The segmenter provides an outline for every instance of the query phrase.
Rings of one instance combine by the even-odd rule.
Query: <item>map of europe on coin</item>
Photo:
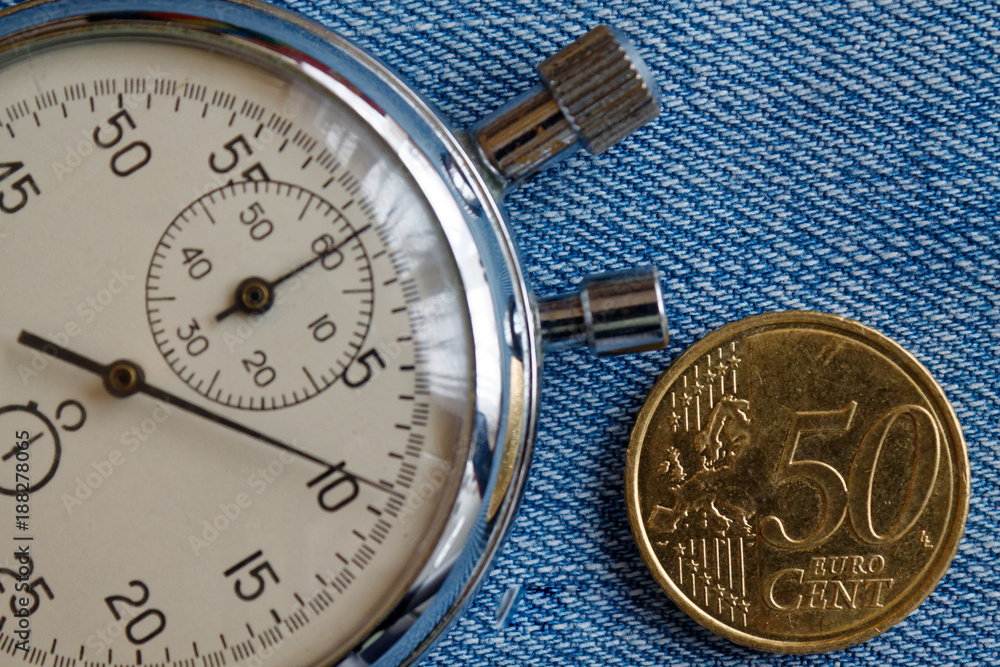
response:
[[[626,467],[627,502],[633,535],[655,579],[682,609],[704,626],[740,644],[774,652],[809,653],[841,649],[885,631],[917,608],[945,573],[958,547],[968,510],[969,464],[961,428],[939,385],[913,356],[884,336],[854,321],[821,313],[787,312],[759,315],[722,327],[692,346],[657,381],[636,421]]]

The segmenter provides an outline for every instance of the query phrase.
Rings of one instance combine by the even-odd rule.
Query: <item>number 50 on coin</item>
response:
[[[820,313],[788,312],[755,316],[714,331],[685,352],[657,382],[640,413],[632,435],[626,469],[627,506],[634,537],[653,576],[678,605],[702,625],[740,644],[775,652],[810,653],[840,649],[868,639],[903,619],[923,601],[947,570],[963,533],[969,498],[969,465],[961,428],[939,385],[919,362],[896,343],[860,323]]]

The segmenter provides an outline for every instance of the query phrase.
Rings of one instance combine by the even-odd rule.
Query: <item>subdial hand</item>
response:
[[[20,447],[15,446],[6,454],[1,457],[0,456],[0,460],[6,461],[15,456],[18,451],[22,451]],[[34,443],[38,440],[44,435],[44,430],[32,437],[28,441],[29,446]]]
[[[273,281],[255,276],[242,280],[235,292],[233,304],[215,316],[216,321],[221,322],[229,316],[240,311],[248,314],[265,312],[273,306],[274,291],[279,285],[340,250],[345,245],[370,228],[371,224],[366,224],[350,234],[337,244],[319,253],[314,257],[289,271]]]
[[[146,382],[141,367],[129,360],[120,360],[104,365],[29,332],[21,331],[17,340],[21,344],[100,376],[107,391],[114,396],[122,398],[141,393],[277,448],[283,450],[332,470],[336,470],[360,482],[401,499],[405,498],[402,494],[347,470],[345,461],[333,464],[305,451],[208,410]]]

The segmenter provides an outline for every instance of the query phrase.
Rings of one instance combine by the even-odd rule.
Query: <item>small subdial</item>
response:
[[[173,371],[197,392],[222,405],[249,410],[269,410],[291,406],[311,398],[335,383],[358,353],[369,332],[374,302],[372,270],[364,239],[377,237],[365,213],[356,208],[347,212],[314,193],[295,185],[270,181],[248,181],[228,184],[197,199],[174,219],[160,239],[149,268],[146,290],[147,312],[154,340]]]

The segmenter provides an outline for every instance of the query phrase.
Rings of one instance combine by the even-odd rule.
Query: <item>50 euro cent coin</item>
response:
[[[931,593],[948,568],[963,533],[969,502],[969,461],[960,425],[942,390],[924,366],[894,341],[863,325],[841,317],[811,312],[779,312],[754,316],[716,330],[687,350],[657,381],[639,415],[631,438],[626,467],[626,497],[632,533],[655,580],[686,613],[709,629],[740,644],[777,653],[813,653],[836,650],[870,639],[905,618]]]

